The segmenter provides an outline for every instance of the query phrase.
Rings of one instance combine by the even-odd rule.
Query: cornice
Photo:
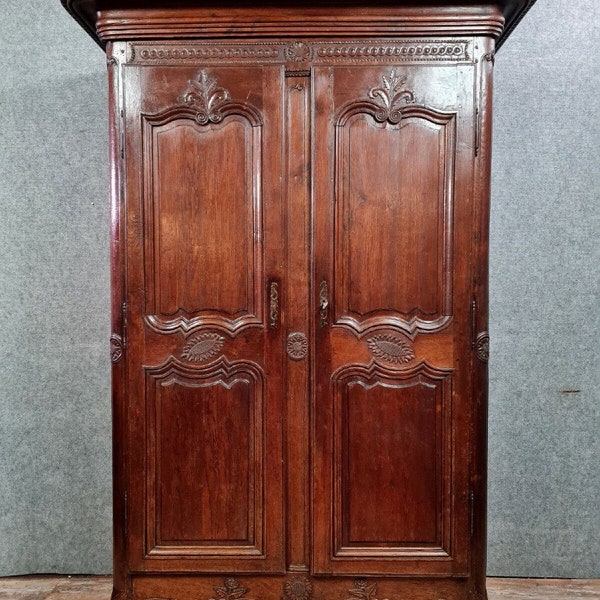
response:
[[[103,49],[110,40],[150,40],[225,38],[311,37],[336,38],[349,35],[355,38],[379,36],[454,36],[477,35],[490,36],[496,39],[499,48],[536,0],[498,0],[485,3],[468,0],[459,3],[446,0],[433,1],[383,0],[375,7],[354,1],[331,0],[328,4],[303,2],[275,3],[271,0],[267,0],[258,7],[248,0],[218,4],[219,8],[193,0],[168,1],[164,0],[61,0],[64,7],[96,41]],[[305,16],[310,15],[309,24]]]

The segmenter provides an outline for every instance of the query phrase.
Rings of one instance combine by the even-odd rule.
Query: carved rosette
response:
[[[313,588],[312,584],[308,578],[304,576],[295,576],[286,581],[283,588],[283,595],[282,600],[312,600],[312,596]]]
[[[217,79],[209,77],[205,70],[201,70],[197,80],[189,80],[189,86],[182,96],[182,100],[184,104],[198,111],[196,115],[196,120],[199,124],[203,125],[220,122],[223,118],[221,111],[223,107],[230,99],[230,95],[228,91],[223,88],[217,87]]]
[[[292,360],[301,360],[305,358],[308,352],[308,342],[305,334],[298,332],[293,332],[288,335],[286,349],[289,356]]]
[[[367,344],[373,356],[381,360],[394,364],[403,364],[414,360],[415,356],[413,348],[410,342],[399,337],[389,334],[380,334],[372,337],[367,340]]]
[[[377,583],[375,582],[371,583],[367,580],[363,578],[357,578],[354,582],[354,588],[349,590],[350,596],[345,600],[377,600],[376,596],[377,590]]]
[[[398,75],[394,69],[387,75],[382,75],[382,86],[378,87],[374,87],[369,90],[368,95],[374,102],[377,106],[373,116],[377,121],[382,122],[388,121],[392,124],[398,124],[402,117],[402,110],[403,106],[414,102],[414,95],[413,91],[407,88],[403,87],[408,77]]]
[[[185,344],[181,352],[181,356],[186,360],[192,362],[202,362],[217,355],[223,347],[224,343],[224,338],[217,334],[211,333],[193,335]]]
[[[475,351],[478,359],[483,362],[487,363],[489,359],[489,335],[487,331],[485,331],[478,334],[475,344]]]
[[[298,41],[288,45],[285,49],[285,56],[286,60],[294,62],[305,62],[311,60],[312,56],[312,47],[305,43]]]
[[[115,364],[119,363],[122,357],[123,353],[123,342],[121,337],[117,333],[112,333],[110,340],[110,349],[111,363]]]
[[[234,578],[225,578],[223,582],[223,586],[214,587],[215,597],[208,600],[237,600],[244,597],[249,590],[248,588],[240,587],[236,579]],[[244,600],[249,600],[251,599],[244,598]]]

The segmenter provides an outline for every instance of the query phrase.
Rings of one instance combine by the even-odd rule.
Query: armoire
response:
[[[485,600],[487,375],[487,278],[492,82],[495,52],[533,2],[529,0],[407,2],[339,0],[305,1],[61,0],[67,9],[106,51],[109,83],[110,154],[114,507],[114,600]]]

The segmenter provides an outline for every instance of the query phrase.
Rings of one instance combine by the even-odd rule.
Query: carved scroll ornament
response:
[[[219,122],[224,118],[220,111],[223,106],[230,98],[229,92],[223,88],[217,87],[217,82],[215,78],[209,77],[205,70],[201,70],[197,80],[189,80],[189,86],[182,98],[184,103],[198,111],[196,119],[202,126],[210,122],[215,123]]]
[[[408,103],[414,103],[414,95],[413,91],[407,88],[403,87],[408,77],[398,75],[394,69],[387,75],[382,75],[382,86],[374,87],[369,90],[368,95],[379,108],[373,114],[374,118],[380,122],[388,121],[392,124],[398,124],[402,117],[402,107]]]

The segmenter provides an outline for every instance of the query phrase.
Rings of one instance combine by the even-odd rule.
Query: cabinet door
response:
[[[470,370],[471,239],[474,136],[472,102],[473,80],[470,67],[403,65],[316,67],[315,71],[315,297],[320,306],[316,316],[313,457],[314,568],[316,573],[409,574],[435,575],[465,574],[468,565],[469,505],[468,466],[471,383]]]
[[[275,572],[283,570],[282,514],[282,344],[277,306],[271,306],[281,275],[277,261],[281,246],[280,161],[281,136],[280,99],[282,77],[277,69],[186,66],[126,67],[124,77],[126,245],[127,301],[126,395],[129,457],[128,547],[131,569],[178,572]]]

